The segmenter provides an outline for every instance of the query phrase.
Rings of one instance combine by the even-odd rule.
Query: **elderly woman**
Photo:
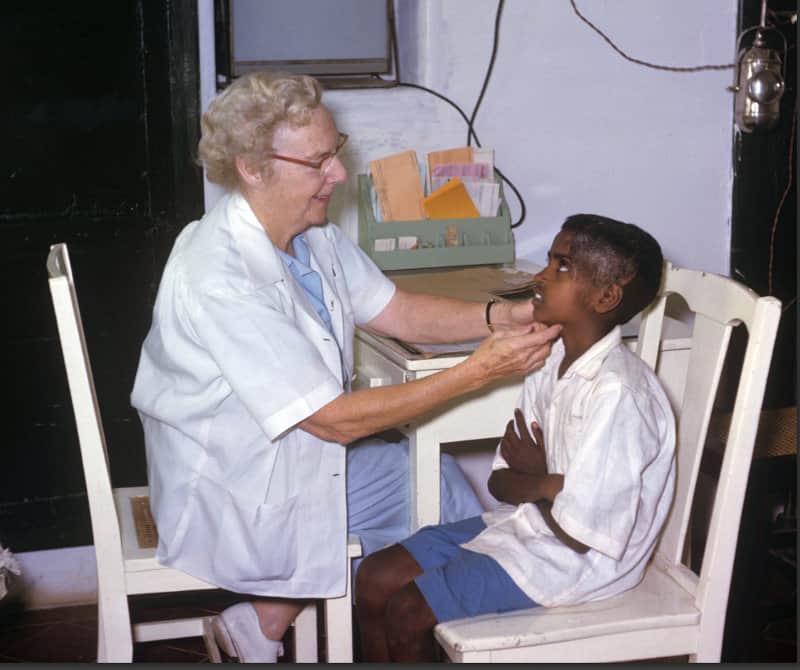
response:
[[[484,305],[400,291],[326,215],[332,192],[347,174],[337,154],[347,140],[321,102],[321,86],[310,77],[255,73],[236,80],[213,101],[203,118],[199,155],[209,178],[229,191],[201,220],[189,223],[179,235],[163,272],[150,329],[143,346],[131,399],[144,427],[152,509],[159,532],[157,560],[229,590],[259,597],[227,609],[214,624],[223,651],[244,661],[276,661],[282,636],[307,599],[342,595],[345,590],[348,519],[351,532],[360,533],[366,553],[408,535],[408,492],[404,445],[360,439],[403,423],[506,376],[523,374],[541,366],[559,329],[534,326],[531,304],[495,303],[490,316],[495,333],[488,330]],[[354,326],[365,325],[384,335],[417,342],[453,342],[486,338],[469,358],[449,370],[408,384],[352,391]],[[447,466],[443,499],[461,499],[468,485],[456,467]],[[444,502],[443,518],[452,520],[479,513],[477,500],[470,498],[454,510]]]

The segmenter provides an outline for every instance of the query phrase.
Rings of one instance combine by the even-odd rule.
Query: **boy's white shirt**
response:
[[[556,376],[565,351],[559,339],[543,368],[526,377],[519,403],[528,427],[534,419],[543,430],[549,473],[564,473],[564,486],[553,502],[552,515],[565,532],[591,548],[584,554],[574,552],[553,535],[535,504],[505,505],[483,514],[487,529],[462,547],[492,556],[531,599],[543,606],[565,605],[610,597],[635,586],[640,581],[670,506],[674,488],[675,421],[667,396],[653,371],[623,344],[619,326],[597,342],[569,367],[561,379]],[[497,449],[492,470],[509,467]]]

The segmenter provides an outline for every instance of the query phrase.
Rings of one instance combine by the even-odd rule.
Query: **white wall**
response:
[[[493,75],[475,124],[482,145],[495,147],[497,164],[522,192],[528,212],[525,222],[515,231],[518,257],[540,263],[563,219],[574,212],[594,212],[637,223],[658,237],[667,256],[677,264],[727,274],[729,265],[732,164],[732,94],[725,89],[733,80],[733,70],[674,73],[644,67],[625,60],[575,15],[568,0],[507,0],[502,16],[499,47]],[[402,79],[427,86],[451,98],[470,116],[481,87],[491,52],[497,0],[395,0],[400,38]],[[663,65],[682,66],[733,63],[735,56],[737,0],[576,0],[580,10],[630,56]],[[421,159],[427,151],[466,144],[466,126],[456,111],[439,99],[419,90],[398,88],[327,91],[324,98],[351,139],[345,161],[352,173],[365,172],[368,160],[412,147]],[[353,237],[357,232],[354,178],[335,197],[331,216]],[[519,205],[506,189],[514,220],[518,219]]]
[[[37,609],[95,603],[97,599],[97,581],[96,564],[93,546],[81,546],[48,550],[25,552],[16,555],[21,574],[18,576],[12,573],[6,575],[9,586],[8,600],[18,598],[26,609]]]
[[[635,222],[651,231],[661,242],[666,255],[679,264],[727,274],[729,263],[732,168],[732,94],[725,89],[733,80],[733,70],[674,73],[639,66],[622,58],[576,16],[567,0],[507,0],[502,16],[499,47],[492,78],[476,121],[476,130],[483,146],[494,146],[498,166],[513,180],[525,199],[529,214],[516,232],[517,256],[541,262],[563,218],[575,212],[595,212]],[[452,98],[470,117],[490,59],[496,0],[399,0],[396,4],[400,22],[402,78],[422,84]],[[640,59],[664,65],[685,66],[734,62],[737,0],[577,0],[578,8],[625,52]],[[386,91],[331,91],[325,96],[341,123],[356,139],[350,166],[363,173],[367,159],[413,147],[421,157],[426,150],[465,144],[467,129],[457,113],[433,96],[410,88]],[[351,192],[340,199],[340,222],[349,232],[356,229],[356,214]],[[519,206],[509,194],[514,221],[518,218]]]

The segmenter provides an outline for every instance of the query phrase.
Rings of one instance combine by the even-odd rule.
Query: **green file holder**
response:
[[[370,177],[362,173],[358,177],[358,202],[359,214],[358,241],[360,246],[380,268],[387,271],[410,269],[509,263],[514,261],[514,243],[509,209],[501,191],[500,216],[450,219],[429,219],[418,221],[376,221],[370,194],[372,187]],[[397,249],[390,251],[375,251],[375,240],[415,235],[420,246],[415,249]],[[448,226],[457,226],[459,246],[447,247],[444,242]]]

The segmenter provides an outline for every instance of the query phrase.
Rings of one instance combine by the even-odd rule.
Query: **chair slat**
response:
[[[697,478],[708,426],[719,381],[724,364],[731,328],[698,314],[695,319],[691,350],[681,410],[678,414],[678,426],[677,475],[673,507],[659,543],[658,551],[674,563],[679,563],[683,554],[685,539],[692,507],[693,493]]]

